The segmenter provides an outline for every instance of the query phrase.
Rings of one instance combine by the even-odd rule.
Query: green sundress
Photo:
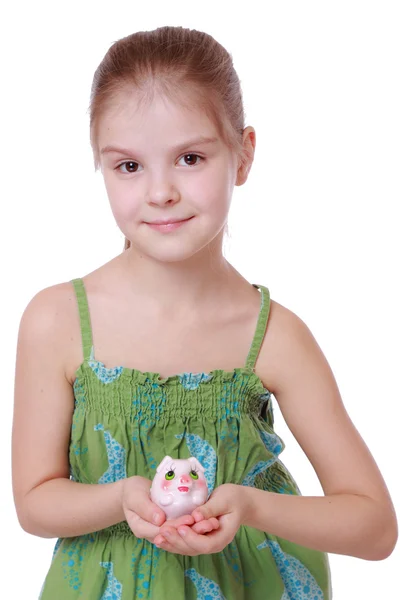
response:
[[[203,464],[210,493],[220,484],[233,483],[285,494],[301,495],[299,488],[279,457],[286,445],[275,432],[271,394],[253,370],[266,329],[270,305],[269,291],[265,286],[252,284],[260,291],[260,310],[255,333],[245,366],[229,371],[217,369],[207,373],[188,372],[163,378],[158,374],[120,366],[109,368],[95,358],[87,299],[83,279],[73,279],[80,316],[84,360],[77,370],[74,385],[75,402],[69,451],[71,478],[75,481],[90,484],[113,482],[136,474],[152,480],[159,462],[167,455],[177,458],[195,457]],[[304,547],[254,528],[241,525],[234,539],[222,552],[191,557],[168,552],[143,539],[136,538],[125,521],[105,529],[81,536],[58,539],[54,549],[53,557],[39,597],[44,600],[221,600],[331,600],[332,594],[329,560],[326,553]]]

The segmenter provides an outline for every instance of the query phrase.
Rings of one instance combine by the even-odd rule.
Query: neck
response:
[[[234,293],[242,291],[248,287],[248,283],[236,269],[226,260],[221,251],[211,250],[207,247],[184,261],[166,262],[161,262],[139,252],[133,245],[117,257],[118,265],[118,288],[126,290],[126,294],[133,292],[141,297],[141,302],[156,303],[164,310],[176,310],[177,306],[189,310],[216,304],[216,298],[220,302],[228,301]]]

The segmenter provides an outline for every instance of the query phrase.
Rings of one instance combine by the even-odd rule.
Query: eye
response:
[[[165,475],[165,479],[168,480],[172,480],[175,476],[175,474],[173,470],[168,471]]]
[[[193,156],[195,160],[196,158],[200,159],[198,163],[192,164],[187,165],[190,166],[197,166],[202,160],[206,160],[202,157],[194,153],[186,153],[186,154],[182,156],[180,160],[183,158],[183,159],[187,159],[185,158],[189,157],[191,158],[191,161],[193,161]]]
[[[138,168],[139,164],[135,161],[124,161],[115,167],[115,171],[116,170],[124,174],[130,174],[135,173],[139,170]],[[205,160],[203,157],[194,153],[187,153],[182,156],[180,160],[190,157],[189,160],[190,164],[187,166],[197,166],[200,162]],[[122,170],[121,167],[125,167],[126,165],[126,170]],[[193,163],[196,159],[200,160],[197,162]],[[135,166],[133,166],[136,165],[136,169]]]
[[[192,470],[191,469],[190,476],[195,480],[199,479],[198,478],[198,473],[196,471]]]
[[[137,172],[137,169],[133,170],[130,170],[132,165],[138,165],[138,163],[134,161],[126,161],[124,162],[119,164],[115,169],[115,170],[119,170],[119,171],[126,174],[127,173],[133,173]],[[121,167],[126,165],[129,165],[129,170],[126,172],[127,171],[120,171],[120,166]]]

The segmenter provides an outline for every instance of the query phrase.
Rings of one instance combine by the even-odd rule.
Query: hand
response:
[[[133,476],[123,480],[122,497],[122,506],[126,520],[134,535],[138,538],[144,538],[154,544],[154,539],[159,533],[160,527],[163,523],[167,523],[171,528],[176,528],[182,525],[190,526],[194,524],[194,519],[192,515],[185,515],[175,519],[166,520],[166,516],[163,510],[156,504],[152,502],[150,495],[150,489],[153,481],[140,476]]]
[[[177,530],[180,525],[187,525],[183,522],[179,523],[177,518],[175,521],[170,520],[166,520],[163,525],[159,529],[159,534],[154,539],[154,544],[160,547],[165,547],[162,545],[166,542],[166,537],[170,535],[173,529],[174,534],[178,534]],[[203,535],[212,531],[219,528],[219,520],[213,516],[212,518],[208,519],[203,518],[197,522],[191,525],[191,529],[197,534]],[[190,515],[186,515],[190,518],[194,520],[194,517]]]
[[[217,553],[223,550],[234,538],[247,513],[250,509],[248,497],[244,486],[233,484],[223,484],[216,488],[212,493],[208,501],[203,505],[195,509],[192,513],[196,523],[191,527],[183,524],[175,528],[169,526],[167,521],[160,529],[160,535],[155,538],[154,543],[160,547],[170,552],[192,556]],[[206,521],[208,527],[213,524],[215,519],[219,521],[219,527],[206,532],[200,532],[196,530]]]

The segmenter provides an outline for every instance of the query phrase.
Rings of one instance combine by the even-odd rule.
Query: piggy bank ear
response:
[[[157,468],[156,472],[158,473],[164,471],[166,467],[167,463],[169,463],[173,462],[173,458],[167,455],[164,458],[161,462]]]
[[[190,460],[191,468],[199,470],[204,473],[205,469],[198,460],[197,458],[193,457],[191,457]]]

